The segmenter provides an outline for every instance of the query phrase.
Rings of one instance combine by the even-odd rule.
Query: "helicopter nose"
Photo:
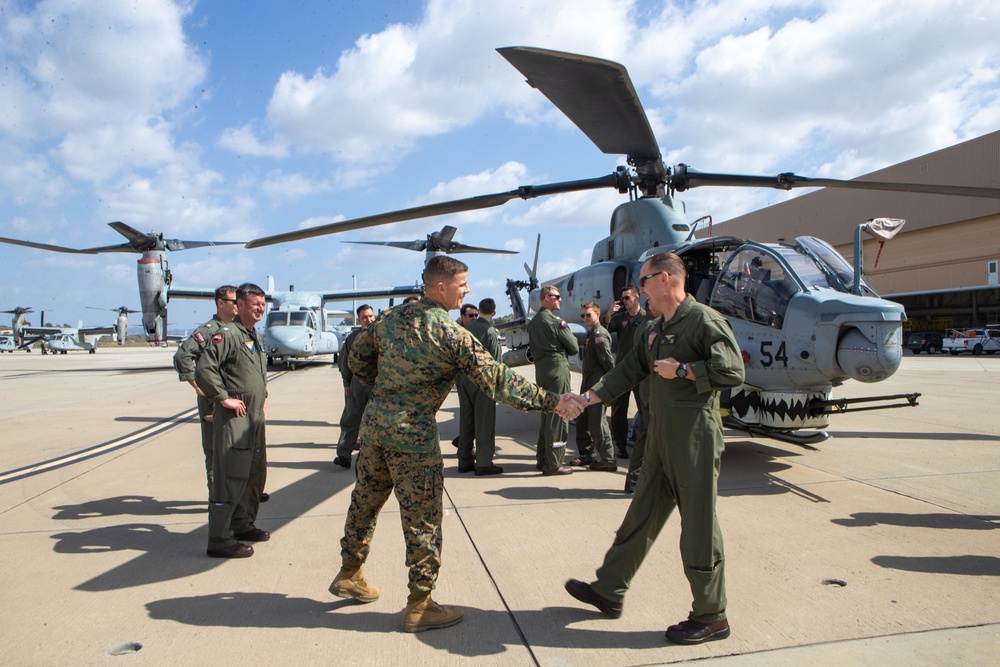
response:
[[[267,332],[268,338],[266,346],[269,354],[276,355],[293,354],[312,351],[313,338],[304,327],[287,326],[270,328]]]
[[[872,383],[881,381],[889,377],[899,368],[902,358],[901,322],[879,322],[849,327],[841,337],[837,349],[837,361],[842,370],[851,378],[860,382]]]

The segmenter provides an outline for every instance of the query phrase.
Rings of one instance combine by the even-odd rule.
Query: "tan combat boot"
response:
[[[411,599],[407,605],[404,617],[404,631],[414,633],[426,630],[450,627],[459,623],[463,620],[464,612],[460,607],[455,606],[441,605],[432,600],[429,594],[415,601]]]
[[[354,599],[362,603],[368,603],[376,601],[380,596],[380,590],[368,583],[364,576],[361,567],[354,568],[342,567],[330,586],[329,591],[337,597]]]

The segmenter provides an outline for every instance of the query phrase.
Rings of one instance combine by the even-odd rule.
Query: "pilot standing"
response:
[[[650,417],[649,412],[649,386],[652,378],[648,377],[639,383],[637,395],[638,418],[635,427],[635,443],[629,462],[624,491],[628,493],[634,493],[642,467]],[[658,313],[652,305],[647,302],[646,311],[648,319],[637,335],[637,339],[642,342],[653,329]]]
[[[624,306],[624,311],[616,300],[601,319],[606,323],[608,331],[617,334],[615,350],[616,365],[621,363],[635,345],[636,333],[648,319],[646,312],[641,307],[639,296],[639,289],[633,286],[627,286],[622,290],[621,301]],[[628,459],[629,455],[627,450],[628,424],[630,393],[625,393],[616,400],[611,410],[611,432],[618,458]],[[635,390],[636,404],[639,402],[638,390]]]
[[[560,395],[572,391],[568,356],[578,354],[579,346],[566,321],[559,318],[554,313],[560,309],[562,298],[557,287],[547,285],[540,289],[541,305],[536,315],[528,322],[529,349],[532,356],[538,385]],[[573,473],[572,468],[563,464],[568,434],[568,421],[554,412],[542,413],[537,448],[537,466],[544,475],[567,475]]]
[[[662,253],[647,260],[642,267],[640,285],[661,316],[619,365],[582,396],[588,404],[607,403],[650,377],[650,423],[642,473],[630,506],[593,584],[570,579],[565,588],[577,600],[596,606],[605,616],[618,619],[632,578],[675,506],[681,514],[680,549],[684,571],[694,598],[688,619],[667,629],[666,637],[671,643],[694,644],[727,638],[731,632],[726,616],[723,540],[716,513],[717,483],[724,444],[718,391],[741,385],[745,376],[742,357],[732,332],[722,315],[685,294],[686,270],[682,260],[674,253]]]
[[[173,364],[178,374],[180,381],[189,383],[197,393],[197,404],[201,429],[201,434],[209,494],[211,494],[213,482],[213,426],[212,421],[213,407],[195,380],[195,370],[197,361],[213,335],[223,330],[237,315],[235,292],[237,287],[230,285],[223,285],[216,289],[214,295],[216,313],[211,320],[200,326],[178,348],[173,358]]]
[[[571,461],[569,465],[576,467],[588,467],[593,470],[614,472],[618,469],[606,416],[606,409],[602,402],[588,407],[576,422],[576,439],[579,456]],[[611,336],[599,321],[601,313],[600,308],[596,303],[590,302],[582,307],[582,319],[589,329],[582,355],[582,374],[581,393],[587,391],[606,373],[614,367],[614,359],[611,349]]]
[[[236,289],[238,314],[229,327],[214,334],[196,364],[196,382],[213,406],[214,478],[209,503],[209,539],[207,553],[211,557],[240,558],[252,556],[254,548],[239,541],[260,542],[270,539],[269,533],[255,526],[260,497],[266,478],[265,413],[267,401],[266,374],[266,354],[255,328],[264,313],[266,303],[265,292],[257,285],[245,283]]]
[[[493,464],[495,444],[496,402],[463,374],[460,376],[458,389],[460,408],[460,429],[458,445],[458,469],[459,473],[473,471],[478,476],[501,474],[504,469]],[[464,319],[469,316],[465,326],[483,346],[494,360],[500,360],[502,352],[497,331],[491,324],[496,310],[495,301],[489,297],[479,302],[478,311],[475,307],[462,314]],[[477,317],[470,317],[475,312]]]
[[[363,413],[371,397],[371,388],[357,380],[348,363],[351,350],[357,338],[375,319],[374,309],[366,303],[356,308],[357,322],[361,328],[352,330],[338,356],[338,365],[344,384],[345,404],[340,421],[340,434],[336,448],[335,464],[343,468],[350,468],[353,451],[357,448],[358,435]]]

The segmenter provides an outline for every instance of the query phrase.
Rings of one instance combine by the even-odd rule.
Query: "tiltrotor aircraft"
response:
[[[268,363],[280,363],[293,370],[298,362],[322,355],[337,355],[346,337],[343,330],[327,324],[327,318],[345,314],[341,311],[330,311],[325,308],[326,302],[371,299],[392,299],[421,294],[420,285],[402,286],[379,290],[357,290],[336,292],[296,291],[292,285],[288,291],[274,291],[273,280],[269,276],[266,299],[272,306],[266,317],[262,343],[266,352]],[[214,290],[202,289],[174,288],[170,290],[170,298],[214,299]]]
[[[117,308],[110,309],[91,307],[87,309],[104,310],[110,310],[118,313],[118,317],[116,321],[115,330],[118,344],[121,346],[125,344],[128,333],[129,325],[129,320],[128,315],[132,313],[137,313],[142,311],[131,309],[124,306]]]
[[[29,307],[15,307],[14,309],[2,311],[1,312],[13,315],[12,322],[13,341],[16,346],[20,346],[23,341],[23,329],[26,324],[26,320],[25,315],[34,311]]]
[[[127,243],[83,249],[76,249],[28,241],[0,237],[0,242],[58,252],[80,254],[94,254],[114,252],[140,253],[142,257],[138,261],[138,281],[144,330],[149,343],[167,344],[167,313],[168,291],[172,278],[166,258],[166,250],[177,251],[194,248],[224,245],[239,245],[243,242],[185,241],[177,239],[164,239],[163,233],[141,232],[122,222],[110,222],[109,226],[126,238]]]
[[[445,225],[441,231],[429,234],[426,239],[419,239],[411,241],[346,241],[345,243],[359,244],[391,247],[420,252],[425,252],[425,263],[435,256],[443,254],[478,253],[501,254],[517,254],[517,251],[476,247],[453,241],[457,228],[453,226]]]
[[[862,280],[856,251],[856,270],[823,240],[805,236],[788,243],[761,243],[733,236],[695,238],[696,227],[673,194],[704,185],[772,188],[833,187],[999,198],[999,189],[958,186],[806,178],[788,172],[774,177],[705,173],[682,164],[666,168],[647,117],[624,65],[586,56],[525,47],[508,47],[498,51],[577,126],[603,153],[627,155],[627,164],[609,175],[571,182],[524,186],[508,191],[379,214],[253,240],[246,245],[251,248],[400,221],[498,206],[511,200],[610,187],[630,197],[612,213],[609,236],[595,244],[590,265],[555,281],[564,296],[561,316],[576,321],[583,303],[594,300],[606,311],[625,286],[637,284],[641,265],[650,255],[670,250],[682,256],[688,268],[688,292],[726,315],[744,354],[746,384],[728,397],[731,425],[803,445],[829,437],[822,431],[799,434],[798,430],[826,428],[831,413],[848,409],[848,405],[885,399],[903,402],[857,409],[914,405],[917,395],[831,400],[832,389],[850,379],[871,384],[891,376],[901,363],[903,308],[879,297]],[[507,280],[516,319],[505,333],[512,349],[504,357],[513,364],[530,362],[524,325],[528,318],[517,290],[528,289],[530,306],[539,308],[539,279],[530,269],[528,281]],[[870,231],[880,230],[881,223],[866,224]]]
[[[115,333],[115,327],[83,327],[81,322],[79,327],[27,326],[23,327],[24,339],[20,347],[27,349],[36,342],[40,342],[42,353],[58,353],[65,354],[69,351],[86,351],[92,354],[96,353],[97,344],[103,336]]]

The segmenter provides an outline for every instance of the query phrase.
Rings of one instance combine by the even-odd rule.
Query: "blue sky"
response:
[[[684,162],[709,171],[852,177],[1000,129],[1000,7],[980,0],[719,2],[569,0],[384,2],[42,1],[0,1],[0,235],[79,248],[122,242],[106,223],[119,219],[137,228],[188,240],[241,240],[409,206],[512,189],[518,185],[588,178],[612,172],[623,156],[603,155],[495,52],[500,45],[538,46],[608,58],[627,65],[669,165]],[[502,291],[505,277],[520,278],[541,231],[540,276],[550,279],[588,263],[593,244],[607,235],[610,213],[621,197],[609,190],[510,203],[502,208],[251,250],[238,247],[170,253],[176,286],[204,287],[249,281],[318,290],[370,287],[416,282],[424,259],[416,252],[342,244],[348,240],[412,240],[453,223],[463,243],[523,251],[513,256],[467,255],[474,301],[490,295],[509,313]],[[54,322],[101,324],[106,317],[85,307],[138,307],[134,255],[74,256],[0,244],[0,310],[29,305]],[[691,220],[708,213],[718,222],[791,197],[778,191],[699,189],[683,195]],[[213,312],[205,302],[170,301],[171,329],[195,326]]]

